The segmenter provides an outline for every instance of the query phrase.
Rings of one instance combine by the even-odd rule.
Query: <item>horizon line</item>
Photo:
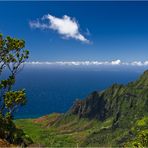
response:
[[[111,66],[115,65],[118,66],[116,65],[132,66],[148,66],[148,60],[142,61],[134,60],[136,61],[126,62],[122,61],[118,59],[116,60],[105,61],[93,60],[89,60],[79,61],[81,60],[73,61],[42,61],[44,62],[40,61],[31,61],[25,62],[25,64],[36,65],[54,65],[69,66],[94,66],[92,65],[97,66],[105,65],[108,66],[106,65],[110,66],[113,65]]]

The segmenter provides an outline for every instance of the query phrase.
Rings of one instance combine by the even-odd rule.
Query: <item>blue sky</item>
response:
[[[30,61],[83,61],[87,60],[90,61],[94,60],[101,61],[107,61],[119,59],[126,62],[135,61],[144,61],[148,60],[148,2],[98,2],[92,1],[94,2],[0,2],[0,30],[5,36],[10,35],[10,36],[24,39],[26,42],[26,48],[30,50]],[[66,29],[62,30],[60,24],[56,25],[54,21],[57,19],[63,20],[64,14],[70,20],[76,29],[67,27]],[[40,25],[36,26],[35,27],[35,23],[39,23]],[[43,23],[47,27],[42,28]],[[47,19],[47,16],[47,15],[52,17]],[[46,19],[43,20],[43,15]]]

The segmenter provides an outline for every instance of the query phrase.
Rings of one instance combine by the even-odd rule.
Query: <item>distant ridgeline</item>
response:
[[[33,140],[38,143],[40,141],[41,144],[45,144],[47,146],[94,146],[106,146],[110,147],[114,146],[137,147],[148,147],[148,71],[145,71],[143,75],[136,81],[130,83],[126,85],[122,85],[114,84],[109,88],[103,91],[99,92],[96,91],[90,94],[86,99],[82,100],[77,100],[71,108],[64,114],[54,114],[40,118],[35,120],[33,127],[38,121],[41,125],[40,128],[45,126],[50,132],[46,133],[46,136],[42,133],[42,137],[46,137],[46,144],[39,138],[35,137]],[[22,124],[25,125],[25,122],[32,124],[32,122],[23,120],[23,121],[19,120],[17,124],[21,126]],[[38,130],[38,126],[35,130],[35,134]],[[50,142],[49,137],[51,138],[52,144]],[[26,126],[25,130],[26,128],[29,131]],[[29,132],[27,133],[29,136]]]

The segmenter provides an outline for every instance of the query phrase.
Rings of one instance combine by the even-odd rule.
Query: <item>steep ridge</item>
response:
[[[73,114],[79,116],[79,118],[83,118],[96,119],[103,121],[112,116],[114,120],[113,125],[115,127],[125,127],[129,126],[136,120],[143,116],[148,114],[148,71],[145,71],[144,73],[137,81],[129,83],[130,84],[124,85],[114,84],[109,88],[101,92],[96,91],[90,94],[86,99],[82,100],[77,100],[67,113],[67,115]]]

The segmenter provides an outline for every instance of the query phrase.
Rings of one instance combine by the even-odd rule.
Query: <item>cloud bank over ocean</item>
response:
[[[37,65],[54,65],[52,66],[56,65],[59,66],[57,65],[62,66],[106,66],[104,65],[109,66],[121,66],[119,65],[123,66],[121,65],[125,66],[123,65],[128,66],[148,66],[148,60],[146,61],[136,61],[128,62],[124,62],[118,59],[117,60],[107,61],[62,61],[48,62],[50,61],[43,62],[35,61],[27,62],[24,64]]]

